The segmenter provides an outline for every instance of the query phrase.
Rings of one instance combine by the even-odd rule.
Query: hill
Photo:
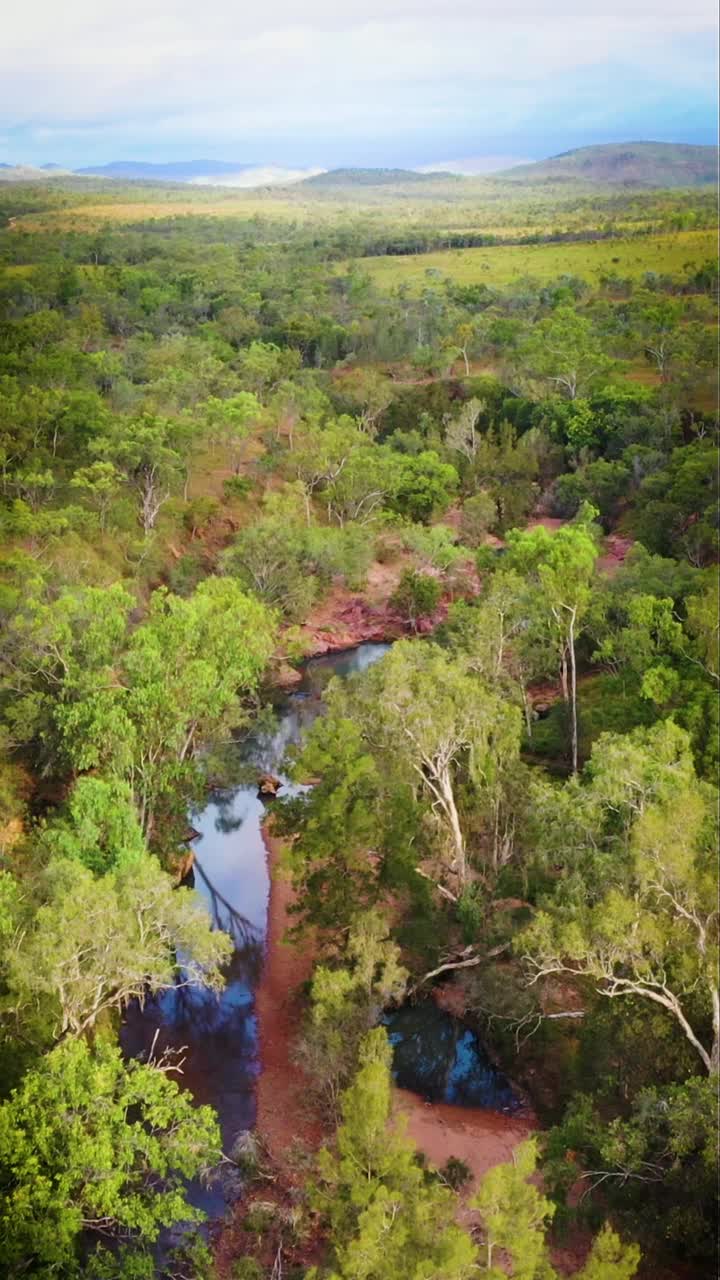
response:
[[[365,187],[419,185],[440,181],[447,182],[458,176],[439,171],[423,173],[400,168],[338,168],[318,174],[305,180],[304,187],[329,188],[357,186]]]
[[[609,185],[630,185],[661,188],[712,185],[718,180],[718,147],[657,142],[629,142],[617,144],[602,144],[575,149],[535,163],[518,166],[493,176],[520,182],[553,182],[573,180]]]
[[[116,161],[103,165],[87,166],[76,170],[76,174],[128,180],[190,181],[200,178],[221,178],[227,175],[233,175],[255,167],[246,163],[199,160],[160,163],[133,161]]]

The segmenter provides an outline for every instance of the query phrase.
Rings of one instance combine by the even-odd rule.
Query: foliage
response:
[[[418,1162],[413,1145],[394,1127],[389,1127],[391,1103],[390,1051],[384,1029],[370,1032],[361,1045],[359,1071],[342,1098],[342,1121],[338,1129],[334,1149],[320,1152],[316,1182],[311,1191],[311,1202],[327,1221],[331,1237],[333,1257],[328,1270],[310,1273],[334,1280],[417,1280],[429,1274],[443,1275],[443,1280],[463,1280],[473,1274],[475,1251],[469,1236],[452,1222],[452,1193],[435,1180],[428,1178]]]
[[[162,1228],[180,1219],[197,1220],[200,1215],[187,1203],[185,1181],[216,1161],[219,1148],[219,1130],[210,1108],[196,1108],[162,1067],[122,1061],[120,1051],[100,1039],[92,1050],[82,1041],[70,1041],[54,1049],[0,1108],[0,1181],[2,1185],[0,1216],[0,1254],[8,1277],[25,1275],[29,1265],[37,1275],[73,1274],[82,1231],[130,1233],[152,1243]]]
[[[415,631],[420,620],[432,616],[438,605],[442,591],[442,587],[438,579],[426,573],[420,573],[413,570],[405,570],[391,599],[391,603]]]

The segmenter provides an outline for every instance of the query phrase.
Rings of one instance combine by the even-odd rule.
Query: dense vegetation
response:
[[[632,225],[654,268],[586,275],[541,269],[505,283],[429,274],[418,292],[382,285],[359,259],[380,252],[423,252],[464,221],[447,204],[375,194],[351,216],[307,193],[269,194],[262,206],[203,192],[172,217],[178,189],[0,185],[0,599],[3,639],[0,655],[0,1268],[11,1280],[213,1275],[214,1262],[200,1236],[154,1258],[162,1228],[201,1217],[187,1202],[187,1182],[221,1160],[218,1122],[175,1080],[172,1056],[125,1061],[117,1034],[127,1004],[182,981],[219,989],[231,946],[178,881],[189,817],[228,767],[226,744],[259,716],[278,672],[307,652],[313,612],[333,591],[361,594],[379,565],[390,583],[384,604],[407,634],[365,675],[329,687],[326,707],[291,766],[317,785],[275,809],[296,893],[294,934],[314,940],[316,961],[299,1055],[313,1079],[329,1142],[308,1170],[291,1231],[316,1245],[307,1280],[446,1280],[554,1277],[552,1250],[563,1231],[584,1224],[595,1239],[576,1280],[623,1280],[681,1257],[711,1275],[714,1261],[715,1106],[720,1016],[717,976],[717,827],[718,545],[715,377],[717,263],[664,261],[662,232],[707,227],[712,210],[703,193],[587,194],[489,190],[467,226],[535,229],[539,263],[571,229],[614,238]],[[461,1168],[428,1168],[391,1119],[389,1047],[378,1014],[439,968],[511,1077],[527,1087],[545,1128],[484,1180],[457,1221]],[[263,1277],[269,1224],[258,1210],[255,1256],[236,1260],[236,1277]]]

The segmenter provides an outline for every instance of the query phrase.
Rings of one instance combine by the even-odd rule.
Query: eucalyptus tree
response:
[[[564,526],[553,533],[541,526],[529,531],[512,530],[508,536],[509,566],[527,577],[535,585],[537,607],[536,616],[542,630],[548,630],[558,657],[563,696],[570,709],[571,723],[571,756],[573,773],[578,769],[578,733],[576,645],[582,622],[591,602],[594,572],[599,552],[598,540],[592,521],[594,509],[584,507],[576,523]]]

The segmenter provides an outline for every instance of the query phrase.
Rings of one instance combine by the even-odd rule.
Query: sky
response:
[[[342,165],[423,166],[478,159],[481,167],[545,156],[593,142],[643,140],[716,142],[717,20],[714,0],[500,0],[340,0],[201,0],[123,0],[123,4],[101,5],[95,0],[35,0],[6,6],[0,52],[0,160],[11,163],[58,163],[71,167],[128,159],[159,161],[205,158],[243,163],[326,168]]]

